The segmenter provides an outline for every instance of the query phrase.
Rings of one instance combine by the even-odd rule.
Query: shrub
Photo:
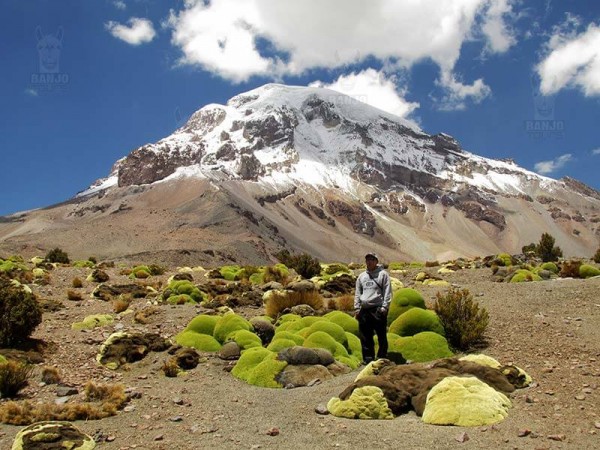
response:
[[[32,371],[32,367],[16,361],[10,360],[0,364],[0,398],[11,398],[17,395],[18,392],[28,384],[28,379]]]
[[[415,307],[425,309],[426,307],[423,296],[417,291],[411,288],[401,288],[395,292],[391,301],[387,321],[388,325],[389,325],[402,314],[411,308]]]
[[[83,283],[81,279],[77,277],[72,280],[72,287],[75,288],[81,288],[83,287]]]
[[[463,290],[451,288],[445,296],[437,292],[434,309],[440,319],[445,331],[446,337],[451,346],[460,350],[467,350],[477,343],[481,342],[489,321],[489,316],[485,308],[480,309],[478,303],[474,300],[468,289]]]
[[[553,261],[557,261],[559,257],[563,256],[562,250],[558,247],[554,245],[555,243],[555,238],[548,233],[543,233],[537,246],[536,247],[536,254],[541,258],[543,262]]]
[[[9,347],[22,341],[30,335],[41,322],[42,318],[42,312],[38,303],[34,295],[21,287],[15,286],[9,281],[0,278],[0,347]]]
[[[437,314],[433,311],[420,308],[411,308],[395,319],[389,327],[389,332],[396,334],[402,337],[408,336],[412,336],[421,332],[430,331],[437,333],[443,336],[444,334],[444,328]]]
[[[596,263],[600,263],[600,247],[599,247],[593,257],[593,261]]]
[[[559,270],[557,265],[553,262],[546,262],[540,265],[540,269],[549,271],[553,273],[553,274],[557,274]]]
[[[302,292],[290,291],[271,291],[265,304],[265,313],[267,316],[275,318],[285,309],[298,305],[305,304],[311,306],[313,309],[318,310],[323,308],[323,300],[320,294],[316,291],[306,291]]]
[[[129,307],[132,301],[132,295],[122,294],[117,298],[112,301],[113,311],[118,314],[119,313],[126,311]]]
[[[44,259],[48,262],[52,263],[56,263],[69,264],[70,260],[66,252],[59,248],[54,248],[47,253]]]
[[[536,252],[536,245],[535,243],[531,243],[522,247],[522,252],[523,254],[534,253]]]
[[[559,276],[565,278],[579,278],[580,274],[579,270],[582,263],[579,261],[566,261],[561,265],[561,269],[559,275]]]
[[[288,250],[282,250],[275,255],[283,264],[294,269],[298,274],[307,279],[309,279],[320,274],[321,272],[321,266],[319,260],[306,253],[295,255],[290,254]]]
[[[409,360],[415,362],[425,362],[452,356],[452,352],[448,347],[448,343],[446,338],[436,333],[429,331],[424,331],[413,336],[401,337],[396,340],[393,347],[400,353],[405,360]]]
[[[60,374],[58,370],[54,367],[47,366],[42,369],[42,371],[41,378],[44,383],[49,385],[50,384],[58,384],[61,380]]]
[[[343,295],[334,299],[335,308],[339,311],[354,311],[354,295],[348,294],[347,295]]]
[[[67,296],[68,300],[73,301],[79,301],[83,300],[83,298],[81,294],[79,292],[71,290],[68,290],[67,292]]]

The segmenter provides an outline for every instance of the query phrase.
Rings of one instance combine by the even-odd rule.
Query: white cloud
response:
[[[580,88],[586,97],[600,95],[600,25],[590,24],[586,30],[576,35],[575,30],[579,24],[577,18],[569,17],[566,24],[556,28],[547,45],[549,54],[537,65],[536,69],[541,79],[540,91],[546,95],[555,93],[564,88],[571,87]]]
[[[403,97],[406,93],[406,88],[397,88],[394,76],[387,77],[384,73],[371,69],[367,69],[361,72],[340,76],[337,80],[332,83],[328,84],[318,81],[311,83],[311,86],[323,87],[337,91],[363,102],[395,115],[405,118],[409,118],[410,114],[420,106],[419,103],[406,101]]]
[[[114,0],[113,3],[113,4],[117,9],[124,10],[127,8],[126,3],[122,0]]]
[[[600,155],[600,148],[597,148],[591,151],[592,155]]]
[[[458,110],[464,110],[466,107],[466,100],[471,99],[474,103],[479,103],[484,99],[491,94],[491,90],[489,86],[485,84],[482,79],[478,79],[470,85],[466,85],[456,79],[455,75],[450,72],[442,72],[440,81],[436,82],[446,90],[446,95],[438,101],[438,105],[439,109],[447,111]]]
[[[105,28],[115,37],[124,41],[132,45],[138,45],[152,41],[156,34],[152,22],[147,19],[137,18],[133,17],[128,22],[129,26],[123,25],[114,21],[110,21],[105,24]]]
[[[24,91],[26,95],[34,97],[37,97],[39,94],[37,90],[32,88],[28,88]]]
[[[535,164],[534,168],[539,174],[546,175],[552,173],[564,167],[567,163],[573,159],[572,154],[568,153],[560,156],[554,160],[544,161],[539,162]]]
[[[481,30],[488,39],[488,45],[490,50],[494,52],[506,52],[510,47],[516,43],[515,32],[508,25],[504,18],[511,17],[513,14],[511,0],[499,0],[490,5]]]
[[[285,75],[297,75],[314,68],[337,68],[364,61],[368,57],[406,69],[419,61],[430,59],[440,67],[440,86],[462,102],[468,98],[479,100],[490,92],[483,80],[476,80],[471,85],[458,82],[453,72],[464,42],[475,38],[484,40],[492,52],[505,52],[515,42],[507,22],[511,18],[512,4],[517,0],[422,0],[416,1],[372,0],[366,8],[363,0],[228,0],[213,0],[209,3],[199,0],[187,0],[183,10],[172,10],[166,26],[172,30],[172,43],[182,51],[181,64],[196,65],[234,82],[242,82],[255,75],[278,77]],[[266,39],[276,51],[266,54],[257,44],[257,38]]]

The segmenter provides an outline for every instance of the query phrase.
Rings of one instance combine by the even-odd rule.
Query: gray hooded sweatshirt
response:
[[[392,294],[391,283],[389,275],[380,264],[371,272],[365,271],[359,275],[356,281],[356,286],[354,304],[354,308],[358,309],[362,308],[367,309],[382,307],[389,310]]]

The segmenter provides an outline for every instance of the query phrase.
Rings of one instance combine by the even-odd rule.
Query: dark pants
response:
[[[386,358],[388,349],[387,332],[387,314],[382,314],[377,312],[378,307],[370,309],[361,309],[357,317],[364,361],[369,361],[374,359],[375,355],[374,333],[377,333],[379,348],[377,354],[377,358]]]

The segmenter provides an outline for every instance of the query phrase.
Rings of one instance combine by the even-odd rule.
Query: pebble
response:
[[[527,429],[523,429],[518,431],[518,437],[525,437],[531,434],[531,430]]]
[[[467,433],[465,432],[462,433],[455,437],[455,440],[460,443],[463,443],[469,440],[470,439]]]
[[[577,396],[576,394],[575,399],[581,401],[586,399],[586,396],[582,394],[578,395]]]
[[[160,441],[164,439],[164,435],[160,434],[161,435],[158,435],[154,437],[154,441]]]
[[[176,397],[172,399],[173,403],[177,405],[183,405],[184,403],[183,399],[179,398],[180,397]]]
[[[273,427],[269,429],[266,434],[270,436],[276,436],[280,434],[280,429],[277,427]]]
[[[315,407],[315,411],[317,414],[324,415],[328,415],[329,413],[328,409],[327,409],[326,405],[322,404],[320,404]]]
[[[600,429],[600,422],[595,422],[594,424],[595,428]]]
[[[180,422],[184,419],[180,416],[174,416],[169,418],[169,421],[174,422]]]
[[[563,434],[556,434],[554,435],[548,435],[547,438],[551,440],[558,441],[564,441],[566,438],[567,437]]]

